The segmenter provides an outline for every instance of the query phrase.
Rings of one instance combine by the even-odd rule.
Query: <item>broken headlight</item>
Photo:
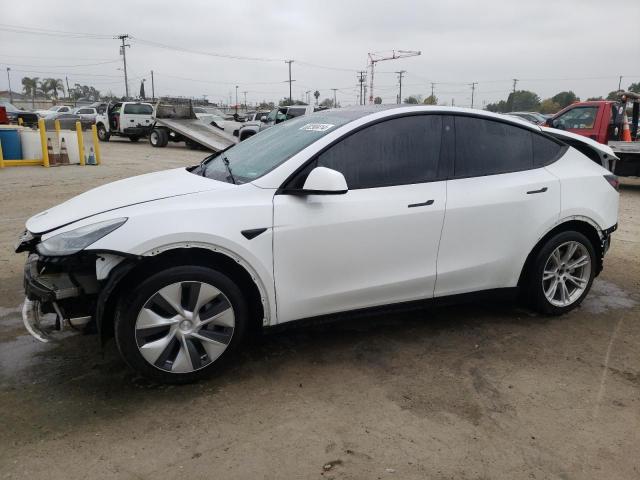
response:
[[[37,252],[44,256],[62,256],[74,254],[82,250],[95,242],[118,228],[126,222],[127,218],[117,218],[85,226],[53,236],[41,242],[37,247]]]

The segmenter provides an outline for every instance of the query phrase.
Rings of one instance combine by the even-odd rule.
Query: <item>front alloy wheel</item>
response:
[[[142,356],[152,365],[162,370],[178,373],[190,373],[205,367],[215,361],[226,349],[232,338],[235,326],[235,317],[233,307],[227,298],[221,291],[209,284],[201,282],[179,282],[164,287],[150,297],[138,314],[135,328],[137,346]]]
[[[199,266],[181,266],[168,268],[153,275],[134,287],[130,293],[121,299],[116,312],[114,328],[117,346],[124,360],[138,372],[154,380],[164,383],[185,383],[198,380],[219,367],[243,341],[248,323],[248,308],[244,297],[237,284],[222,272]]]

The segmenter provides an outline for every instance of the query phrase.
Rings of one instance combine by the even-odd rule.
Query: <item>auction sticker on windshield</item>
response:
[[[323,132],[328,130],[334,126],[333,124],[309,123],[311,124],[307,124],[300,128],[300,130],[314,131]]]

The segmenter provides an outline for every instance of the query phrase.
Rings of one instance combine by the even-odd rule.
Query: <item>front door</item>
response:
[[[446,202],[446,182],[438,170],[441,147],[442,117],[435,115],[413,115],[384,121],[362,129],[342,139],[311,161],[303,171],[286,186],[300,188],[311,169],[320,165],[345,174],[349,191],[340,195],[275,195],[274,200],[274,273],[276,288],[278,322],[374,306],[428,298],[433,296],[436,274],[436,261]]]

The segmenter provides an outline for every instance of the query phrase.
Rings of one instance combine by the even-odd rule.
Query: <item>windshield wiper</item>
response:
[[[226,156],[222,156],[221,159],[225,166],[228,172],[230,177],[233,184],[236,184],[235,178],[234,178],[231,167],[230,168],[230,163],[227,157]]]

